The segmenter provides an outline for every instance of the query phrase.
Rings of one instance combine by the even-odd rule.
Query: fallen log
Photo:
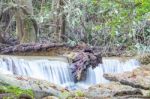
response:
[[[48,43],[44,44],[38,43],[34,43],[20,44],[16,43],[16,45],[13,45],[3,44],[3,46],[0,46],[0,54],[15,55],[21,55],[19,56],[23,55],[42,56],[61,55],[67,52],[67,51],[71,52],[69,51],[78,51],[88,48],[92,48],[93,52],[98,52],[103,56],[131,56],[133,55],[127,55],[125,52],[125,48],[123,47],[110,47],[104,46],[106,47],[96,47],[88,46],[84,43],[82,44],[78,44],[73,46],[69,44],[63,43]]]
[[[98,52],[97,54],[92,51],[92,49],[86,49],[82,51],[81,51],[76,54],[72,60],[72,72],[74,76],[74,81],[76,82],[82,80],[84,80],[86,75],[86,72],[89,67],[96,68],[94,67],[98,66],[98,64],[102,63],[102,58],[100,54]]]
[[[1,54],[12,55],[21,55],[19,56],[24,55],[33,56],[37,55],[42,56],[40,55],[45,56],[53,56],[53,54],[56,55],[61,55],[65,52],[63,51],[68,51],[66,50],[71,49],[71,47],[65,44],[53,44],[55,43],[49,44],[41,44],[37,43],[35,44],[21,44],[13,46],[7,47],[2,48],[0,52]],[[37,53],[40,52],[44,54]],[[48,54],[45,54],[46,52]],[[45,53],[43,53],[44,51]]]

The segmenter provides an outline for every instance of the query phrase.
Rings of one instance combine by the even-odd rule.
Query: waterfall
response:
[[[7,75],[7,73],[10,74],[21,75],[35,78],[39,79],[46,80],[55,84],[61,85],[61,86],[70,88],[74,89],[75,88],[86,88],[90,85],[101,83],[106,83],[108,82],[103,76],[104,73],[120,73],[126,71],[131,71],[139,66],[139,62],[137,60],[133,59],[128,60],[124,62],[117,59],[103,59],[103,64],[98,64],[100,65],[93,69],[89,68],[87,71],[86,79],[77,83],[74,83],[71,72],[70,64],[66,61],[49,59],[44,58],[46,59],[41,58],[37,59],[32,59],[35,57],[25,59],[16,57],[5,56],[0,58],[0,69],[4,70]]]

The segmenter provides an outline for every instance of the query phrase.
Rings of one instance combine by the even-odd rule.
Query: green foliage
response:
[[[145,15],[146,13],[150,12],[150,5],[149,7],[150,3],[150,0],[135,0],[136,3],[139,3],[140,1],[141,5],[137,7],[137,18],[143,18],[141,16]]]
[[[0,93],[11,93],[18,97],[23,94],[27,95],[33,98],[34,96],[32,90],[23,90],[18,87],[12,86],[0,86]],[[11,98],[9,97],[7,98],[5,99],[7,99]]]
[[[135,38],[139,35],[146,35],[142,37],[146,40],[143,42],[149,42],[148,38],[149,34],[147,35],[146,31],[150,31],[149,30],[148,28],[145,32],[140,33],[137,33],[138,28],[140,24],[137,24],[143,21],[141,20],[146,20],[149,18],[143,18],[149,11],[150,13],[150,8],[149,3],[150,5],[150,0],[84,0],[78,1],[80,0],[75,0],[72,2],[68,2],[70,3],[65,6],[65,11],[68,12],[67,19],[68,24],[69,22],[69,27],[73,30],[79,28],[81,29],[79,30],[82,35],[83,32],[84,36],[81,40],[84,39],[84,41],[90,44],[100,46],[107,46],[105,45],[114,46],[126,46],[130,48],[134,48],[137,42],[139,38]],[[75,35],[72,37],[76,37],[77,33],[73,31],[71,31],[72,35]],[[140,42],[138,42],[138,43],[142,43]],[[134,47],[130,47],[133,46],[134,46]]]
[[[85,96],[83,92],[80,90],[78,90],[74,92],[73,93],[69,92],[66,91],[62,93],[60,98],[63,99],[75,99],[72,97],[84,97]]]
[[[70,97],[70,93],[66,91],[62,93],[61,94],[60,98],[63,99],[69,99],[67,98],[71,99],[68,97]]]
[[[64,4],[66,4],[60,8],[64,9],[59,13],[58,18],[63,14],[65,14],[66,28],[65,26],[66,31],[65,36],[67,39],[67,43],[71,44],[69,45],[74,45],[82,41],[95,46],[99,46],[106,47],[104,46],[114,47],[123,46],[127,47],[127,49],[131,50],[135,49],[138,51],[142,50],[147,51],[150,40],[150,28],[146,25],[146,21],[150,19],[150,0],[66,0]],[[34,14],[33,18],[35,18],[38,23],[40,32],[39,37],[44,37],[50,41],[50,40],[54,38],[50,36],[54,32],[53,29],[56,25],[53,21],[53,17],[55,13],[55,11],[52,11],[52,1],[54,0],[33,0]],[[3,1],[4,5],[3,4],[4,8],[10,5],[12,1],[10,0],[5,0]],[[60,9],[55,8],[56,12]]]
[[[75,96],[80,97],[84,97],[85,96],[83,92],[80,90],[79,90],[75,92]]]

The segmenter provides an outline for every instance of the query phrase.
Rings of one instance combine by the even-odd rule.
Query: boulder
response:
[[[137,69],[136,69],[131,72],[127,72],[114,74],[115,73],[104,74],[104,77],[108,80],[112,81],[116,81],[122,83],[122,84],[131,86],[135,88],[139,88],[141,89],[148,90],[150,89],[149,85],[150,87],[150,69],[148,69],[145,67],[141,67]]]
[[[65,91],[65,89],[55,85],[46,81],[35,79],[28,77],[18,76],[8,75],[0,73],[0,86],[14,86],[18,87],[22,89],[30,89],[32,90],[34,94],[36,99],[42,99],[43,97],[52,95],[54,96],[61,97],[61,93],[67,91],[66,89]]]
[[[105,84],[101,84],[90,87],[89,89],[84,91],[85,97],[89,98],[90,99],[118,99],[124,97],[130,96],[131,97],[139,96],[141,97],[143,95],[141,90],[140,90],[136,88],[131,87],[126,85],[123,85],[118,82],[110,82],[112,83]],[[125,98],[123,99],[127,99],[129,98]]]
[[[54,96],[48,96],[41,99],[60,99]]]

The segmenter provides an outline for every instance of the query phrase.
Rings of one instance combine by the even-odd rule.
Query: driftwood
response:
[[[3,85],[8,86],[6,85],[10,86],[14,86],[18,87],[22,89],[30,89],[32,90],[34,94],[36,99],[43,99],[41,98],[47,96],[51,95],[59,97],[61,97],[61,93],[65,91],[66,91],[66,90],[58,86],[55,86],[55,85],[45,81],[31,78],[27,77],[18,76],[6,75],[0,73],[0,82],[1,86]],[[23,95],[21,96],[19,97],[27,97]]]
[[[72,72],[74,76],[74,80],[77,81],[83,80],[85,78],[87,69],[91,66],[93,68],[97,66],[98,66],[98,64],[102,63],[102,59],[101,55],[97,53],[97,54],[92,51],[92,49],[85,49],[85,50],[78,52],[74,58],[73,57],[72,64]]]
[[[38,55],[46,56],[53,55],[52,53],[50,54],[49,52],[53,52],[55,53],[54,55],[56,55],[56,52],[58,52],[57,56],[58,55],[62,54],[67,51],[71,51],[75,50],[77,51],[82,50],[86,48],[92,48],[93,52],[98,52],[103,56],[120,56],[124,54],[126,55],[129,56],[131,56],[126,54],[125,54],[125,50],[127,48],[122,46],[120,47],[106,47],[108,46],[102,47],[90,47],[83,43],[84,44],[78,44],[73,46],[68,44],[56,43],[50,43],[42,44],[38,43],[28,44],[29,43],[25,44],[21,44],[15,43],[14,45],[10,44],[12,45],[5,43],[7,44],[3,44],[3,47],[0,47],[0,54],[22,55],[32,55],[32,56],[36,55],[40,56]],[[38,52],[42,52],[42,54],[40,53]],[[58,51],[54,51],[55,50],[56,50]]]
[[[13,46],[8,47],[4,47],[3,50],[2,48],[0,53],[3,54],[17,54],[17,55],[22,53],[22,52],[26,53],[27,56],[29,52],[35,53],[34,52],[36,53],[41,51],[45,51],[45,52],[50,50],[51,49],[55,49],[56,50],[58,48],[64,48],[62,47],[68,48],[66,47],[70,48],[68,45],[64,44],[40,44],[36,43],[38,44],[21,44]]]
[[[57,43],[39,44],[41,43],[28,44],[28,43],[26,44],[20,44],[13,46],[4,46],[4,44],[2,48],[1,46],[0,53],[0,54],[9,55],[18,55],[23,56],[21,55],[26,56],[24,55],[29,56],[60,56],[67,53],[74,52],[78,52],[86,49],[90,49],[89,48],[93,50],[94,54],[95,52],[94,48],[91,47],[86,45],[79,45],[71,46],[67,44]]]

